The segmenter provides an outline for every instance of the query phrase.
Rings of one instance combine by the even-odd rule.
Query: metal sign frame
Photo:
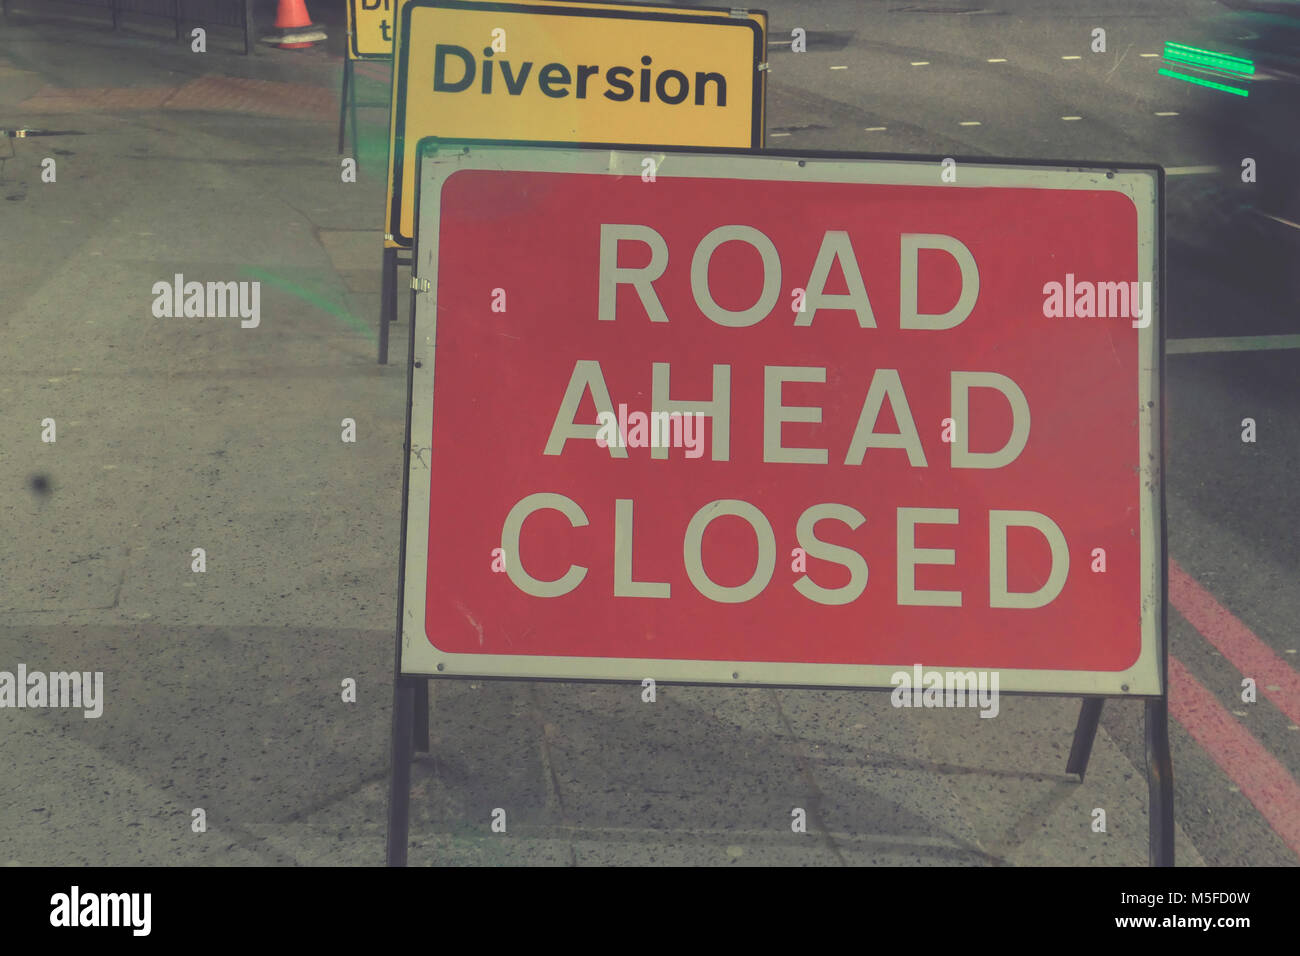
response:
[[[992,171],[1100,175],[1113,182],[1122,170],[1147,176],[1154,192],[1144,215],[1150,229],[1140,272],[1153,280],[1158,308],[1140,346],[1139,373],[1145,367],[1142,440],[1144,497],[1143,532],[1144,615],[1154,618],[1155,634],[1143,634],[1143,655],[1154,641],[1157,691],[1141,695],[1124,685],[1120,694],[1084,694],[1065,771],[1083,780],[1106,696],[1139,697],[1144,700],[1144,725],[1149,803],[1149,864],[1169,868],[1175,864],[1173,771],[1168,735],[1167,628],[1167,533],[1163,476],[1164,438],[1165,325],[1160,315],[1165,301],[1164,174],[1163,167],[1099,162],[1070,163],[976,157],[953,157],[966,169],[983,166]],[[386,859],[388,866],[407,865],[412,754],[429,751],[429,676],[404,673],[403,650],[407,636],[407,566],[413,410],[416,370],[428,376],[428,394],[431,399],[433,367],[428,343],[417,351],[417,313],[422,298],[436,310],[436,284],[429,275],[436,261],[436,226],[433,239],[421,243],[418,227],[412,259],[418,279],[412,281],[408,355],[402,515],[387,818]],[[884,160],[932,170],[948,157],[776,150],[753,153],[746,150],[630,147],[618,152],[573,150],[568,143],[532,144],[487,140],[444,142],[431,138],[420,142],[416,202],[427,179],[433,189],[473,156],[490,152],[498,168],[502,162],[528,163],[527,156],[547,153],[549,167],[567,171],[561,157],[571,157],[573,163],[597,164],[596,173],[655,154],[720,160],[731,177],[737,161],[747,157],[787,160],[794,168],[805,169],[809,163]],[[730,680],[690,682],[714,686],[757,686],[734,672]],[[1029,691],[1006,688],[998,691],[1013,696],[1067,696],[1064,692]],[[472,676],[448,671],[434,663],[435,676],[457,678]],[[656,681],[669,685],[683,682],[657,676]],[[487,675],[477,679],[530,679]],[[581,682],[618,678],[565,678]],[[804,685],[762,684],[766,686],[795,687]],[[530,678],[555,681],[551,675]],[[562,152],[545,147],[570,147]]]

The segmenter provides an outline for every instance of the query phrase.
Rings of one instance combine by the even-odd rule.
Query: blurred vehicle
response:
[[[1220,0],[1224,14],[1211,23],[1212,39],[1186,40],[1171,36],[1165,47],[1161,73],[1167,82],[1194,84],[1210,121],[1205,130],[1207,146],[1224,170],[1238,173],[1204,185],[1204,227],[1213,230],[1212,242],[1225,253],[1235,273],[1267,293],[1283,295],[1293,307],[1300,298],[1300,139],[1300,0]],[[1241,182],[1244,160],[1254,160],[1254,183]]]

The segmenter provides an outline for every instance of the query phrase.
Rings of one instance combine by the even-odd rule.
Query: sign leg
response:
[[[413,720],[413,748],[416,753],[428,753],[430,749],[429,722],[429,680],[425,678],[413,679],[414,693]]]
[[[350,112],[352,155],[359,169],[358,134],[356,76],[352,61],[348,60],[348,67],[351,91],[351,95],[349,107]]]
[[[1101,713],[1104,698],[1083,698],[1070,753],[1068,759],[1066,773],[1078,773],[1081,783],[1085,775]]]
[[[412,278],[414,278],[414,273],[413,258],[404,260],[400,256],[396,256],[396,267],[410,267],[412,270]],[[398,322],[396,298],[394,298],[393,305],[389,318],[391,322]],[[415,290],[412,288],[411,297],[411,308],[410,317],[412,322],[414,321],[415,307]],[[395,278],[394,289],[398,288],[395,273]]]
[[[386,365],[388,361],[389,323],[395,318],[397,269],[397,249],[384,248],[381,293],[381,314],[379,320],[378,364]]]
[[[1174,820],[1172,766],[1168,736],[1168,697],[1145,701],[1145,738],[1149,793],[1149,824],[1150,828],[1149,861],[1151,866],[1172,867],[1174,863]]]
[[[414,689],[410,680],[398,676],[394,684],[394,699],[390,753],[390,782],[387,829],[387,866],[406,867],[409,836],[409,822],[412,728],[414,696]]]
[[[352,63],[351,59],[345,57],[342,85],[340,106],[338,140],[338,154],[342,155],[344,147],[348,96],[351,81]]]

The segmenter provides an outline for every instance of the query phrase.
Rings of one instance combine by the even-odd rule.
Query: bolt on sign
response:
[[[570,143],[758,148],[762,146],[767,13],[759,11],[641,5],[465,0],[408,0],[402,5],[395,57],[386,212],[386,247],[410,247],[413,233],[416,147],[424,137]]]
[[[915,667],[998,671],[1005,692],[1156,696],[1162,693],[1164,545],[1161,485],[1160,169],[961,161],[957,184],[940,181],[940,163],[824,154],[664,151],[653,183],[640,176],[644,152],[447,143],[423,157],[414,303],[401,645],[401,673],[889,688],[891,674]],[[1045,302],[1069,273],[1078,281],[1156,288],[1145,317],[1066,317]]]
[[[347,0],[348,57],[352,59],[392,59],[399,7],[407,0]]]

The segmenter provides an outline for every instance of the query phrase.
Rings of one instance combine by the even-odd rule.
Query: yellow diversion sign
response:
[[[412,240],[417,147],[422,138],[555,142],[617,147],[674,146],[762,148],[767,15],[760,11],[534,0],[527,2],[486,2],[482,0],[406,0],[401,4],[395,54],[386,229],[386,246],[410,247]]]
[[[389,59],[393,57],[394,42],[397,26],[397,15],[401,6],[407,0],[346,0],[348,17],[348,44],[347,53],[350,59]]]

